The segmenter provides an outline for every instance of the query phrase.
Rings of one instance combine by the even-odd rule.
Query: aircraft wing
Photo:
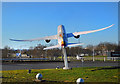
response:
[[[43,50],[46,50],[55,48],[59,48],[61,46],[59,45],[54,45],[56,46],[52,46],[44,48]]]
[[[57,35],[52,35],[54,36],[47,36],[45,37],[32,39],[22,40],[10,39],[12,41],[37,41],[44,40],[48,40],[57,39]]]
[[[72,33],[68,33],[67,36],[68,38],[71,37],[79,35],[91,33],[104,30],[113,26],[115,24],[113,24],[107,27],[95,30],[88,31],[76,32]]]
[[[66,46],[70,47],[74,46],[83,45],[85,43],[68,43],[68,45]]]

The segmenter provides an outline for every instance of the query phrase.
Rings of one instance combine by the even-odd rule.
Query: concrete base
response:
[[[42,82],[42,80],[35,79],[34,81],[37,82]]]
[[[36,79],[33,81],[38,82],[46,82],[46,80],[40,80]]]
[[[67,67],[63,67],[64,70],[70,69],[72,68]]]

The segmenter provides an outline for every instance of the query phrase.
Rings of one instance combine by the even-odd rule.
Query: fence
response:
[[[120,57],[78,57],[80,58],[72,57],[68,57],[68,61],[83,61],[81,62],[86,61],[120,61]],[[47,58],[10,58],[0,59],[0,61],[63,61],[64,59],[65,58],[54,57],[51,57]]]
[[[75,61],[79,60],[84,61],[120,61],[120,57],[79,57],[79,59],[78,59],[75,57],[68,57],[68,61]],[[53,57],[49,57],[51,58],[48,58],[48,60],[52,60],[55,61],[53,60],[59,61],[63,61],[64,58]]]

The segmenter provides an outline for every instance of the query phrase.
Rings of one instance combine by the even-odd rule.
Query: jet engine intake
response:
[[[75,36],[73,36],[77,39],[81,36],[79,35]]]
[[[44,40],[48,43],[52,40]]]

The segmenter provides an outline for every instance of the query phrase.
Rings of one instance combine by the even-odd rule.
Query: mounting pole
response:
[[[94,57],[95,53],[94,55],[95,50],[94,52],[94,45],[93,48],[93,63],[95,61]]]
[[[66,49],[64,48],[62,48],[63,53],[64,57],[64,61],[65,67],[62,68],[64,69],[69,69],[68,65],[67,56]]]

